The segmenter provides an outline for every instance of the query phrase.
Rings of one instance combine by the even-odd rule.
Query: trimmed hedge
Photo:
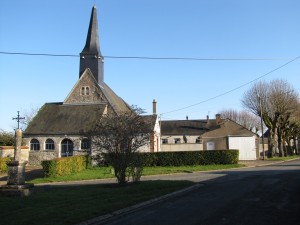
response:
[[[200,165],[223,164],[238,164],[239,152],[238,150],[211,150],[209,151],[199,151],[177,152],[168,152],[146,153],[142,153],[143,161],[145,162],[144,166],[175,166],[196,165]]]
[[[54,177],[72,174],[73,173],[81,171],[90,167],[91,165],[91,160],[89,156],[70,156],[72,157],[58,158],[52,160],[48,160],[42,161],[41,165],[42,165],[44,172],[45,177]]]
[[[9,157],[4,157],[6,158],[0,158],[0,173],[2,173],[7,172],[8,168],[6,164],[7,161],[11,161],[13,159]]]

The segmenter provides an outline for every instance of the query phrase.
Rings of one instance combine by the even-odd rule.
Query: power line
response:
[[[259,61],[276,60],[280,60],[282,59],[268,58],[204,58],[184,57],[159,57],[139,56],[103,56],[104,58],[117,59],[129,59],[150,60],[178,60],[199,61]],[[38,53],[18,52],[8,52],[0,51],[0,54],[13,55],[33,56],[37,56],[58,57],[79,57],[79,55],[69,54],[60,54],[42,53]]]
[[[196,106],[197,105],[202,104],[204,103],[215,99],[230,93],[241,88],[250,84],[272,73],[280,69],[297,60],[300,58],[300,56],[297,57],[289,61],[274,69],[256,78],[255,79],[241,85],[237,87],[225,92],[215,96],[202,101],[188,106],[173,110],[165,113],[161,113],[160,115],[168,114],[171,113],[179,111]]]

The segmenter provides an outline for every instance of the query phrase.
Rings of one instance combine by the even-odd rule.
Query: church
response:
[[[97,13],[96,6],[93,6],[85,45],[80,55],[79,79],[63,102],[51,103],[45,103],[40,109],[37,114],[30,123],[24,132],[24,140],[26,144],[30,148],[29,157],[29,163],[38,165],[41,161],[61,157],[84,154],[91,154],[92,150],[90,140],[85,135],[92,127],[99,118],[109,113],[119,113],[131,110],[131,107],[108,86],[104,81],[104,58],[100,50],[98,30]],[[155,152],[160,150],[160,129],[157,115],[154,110],[152,115],[144,116],[146,120],[151,121],[151,127],[152,133],[148,144],[141,150],[149,152]],[[156,103],[154,100],[153,107],[156,108]]]

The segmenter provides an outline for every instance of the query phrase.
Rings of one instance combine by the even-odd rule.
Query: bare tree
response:
[[[265,124],[268,128],[270,132],[270,137],[269,150],[268,154],[271,158],[278,150],[282,156],[283,154],[283,150],[279,144],[283,140],[278,140],[278,138],[282,139],[282,135],[278,136],[279,132],[281,135],[281,130],[280,126],[284,126],[289,120],[288,115],[293,113],[297,109],[298,101],[298,96],[290,84],[283,80],[274,80],[269,83],[265,82],[260,82],[256,83],[245,93],[243,97],[242,102],[245,108],[246,108],[258,116],[262,116],[263,120]]]
[[[222,118],[226,118],[230,119],[235,122],[239,124],[252,131],[257,132],[259,129],[260,131],[260,122],[259,117],[245,110],[239,111],[232,109],[225,109],[219,112],[220,115],[221,113]]]
[[[26,118],[25,119],[21,121],[20,120],[21,125],[21,129],[24,130],[25,130],[34,117],[35,117],[39,110],[39,107],[31,107],[30,109],[26,110],[25,109],[22,113],[22,116]]]
[[[96,149],[95,153],[102,158],[105,158],[114,169],[115,176],[120,184],[127,183],[127,176],[129,171],[136,173],[135,175],[140,176],[141,171],[143,166],[140,160],[139,153],[138,155],[139,148],[143,146],[149,142],[150,132],[150,125],[145,120],[141,114],[143,111],[140,109],[135,107],[132,111],[122,112],[118,114],[109,114],[99,119],[91,133],[92,144]],[[132,177],[135,181],[139,180],[139,177]]]

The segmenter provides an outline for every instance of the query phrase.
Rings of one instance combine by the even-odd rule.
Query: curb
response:
[[[144,207],[152,205],[162,201],[187,192],[194,190],[203,186],[203,184],[196,184],[187,188],[176,191],[147,201],[122,209],[113,212],[109,214],[103,215],[89,220],[76,224],[77,225],[94,225],[109,221],[110,219],[121,216],[124,214],[132,213],[133,212]]]

